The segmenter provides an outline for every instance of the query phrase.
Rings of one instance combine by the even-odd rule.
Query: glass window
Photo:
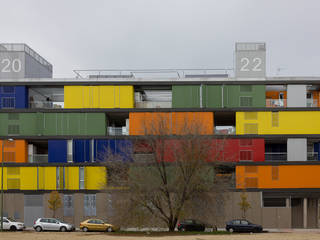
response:
[[[89,220],[88,223],[93,223],[91,224],[95,223],[95,220]]]
[[[85,173],[84,169],[85,171],[84,167],[79,167],[79,188],[81,189],[85,189]]]
[[[57,167],[56,170],[56,181],[57,181],[56,185],[57,189],[65,189],[65,180],[64,182],[65,176],[65,171],[64,167]]]
[[[42,222],[47,223],[48,221],[48,219],[41,219],[40,222]]]
[[[263,201],[263,206],[266,207],[286,207],[286,198],[264,198]]]
[[[239,225],[240,224],[240,220],[236,220],[232,223],[235,224]]]
[[[248,221],[242,220],[241,223],[243,225],[248,225],[249,224]]]
[[[84,215],[87,216],[96,216],[96,194],[85,194],[84,197]]]
[[[2,92],[5,93],[14,93],[15,91],[15,87],[13,86],[3,86],[2,88]]]
[[[73,196],[71,195],[64,195],[64,216],[72,216],[74,215],[73,200]]]
[[[15,108],[15,98],[9,97],[3,97],[1,103],[1,107],[4,108]]]

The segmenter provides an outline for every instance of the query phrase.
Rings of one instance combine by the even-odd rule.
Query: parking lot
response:
[[[58,240],[87,240],[85,239],[93,240],[97,240],[120,239],[124,240],[126,239],[135,240],[142,239],[146,240],[149,239],[156,240],[154,239],[169,240],[176,240],[180,239],[187,240],[227,240],[245,240],[249,239],[260,240],[275,240],[279,239],[284,240],[302,240],[311,240],[320,239],[320,232],[302,232],[280,233],[271,233],[249,234],[242,234],[220,235],[190,235],[184,236],[180,235],[168,236],[164,235],[160,236],[154,236],[142,235],[138,236],[134,234],[125,234],[121,235],[112,233],[111,234],[105,233],[99,233],[67,232],[63,233],[59,232],[41,232],[39,233],[31,231],[27,231],[23,232],[6,232],[0,233],[0,240]]]

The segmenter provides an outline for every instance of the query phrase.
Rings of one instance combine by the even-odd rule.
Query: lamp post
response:
[[[1,218],[0,216],[1,224],[1,233],[3,230],[3,215],[4,199],[4,176],[3,178],[4,172],[4,146],[6,141],[12,142],[15,141],[11,138],[7,139],[3,139],[2,144],[2,153],[1,170],[1,203],[0,208]]]

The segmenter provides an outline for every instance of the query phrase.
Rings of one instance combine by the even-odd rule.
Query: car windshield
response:
[[[16,222],[17,221],[13,218],[9,217],[7,217],[8,220],[12,222]]]

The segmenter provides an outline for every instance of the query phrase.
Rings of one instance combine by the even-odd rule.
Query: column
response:
[[[307,200],[309,199],[305,198],[303,200],[303,227],[306,228],[307,228],[307,216],[308,218],[307,211]]]

